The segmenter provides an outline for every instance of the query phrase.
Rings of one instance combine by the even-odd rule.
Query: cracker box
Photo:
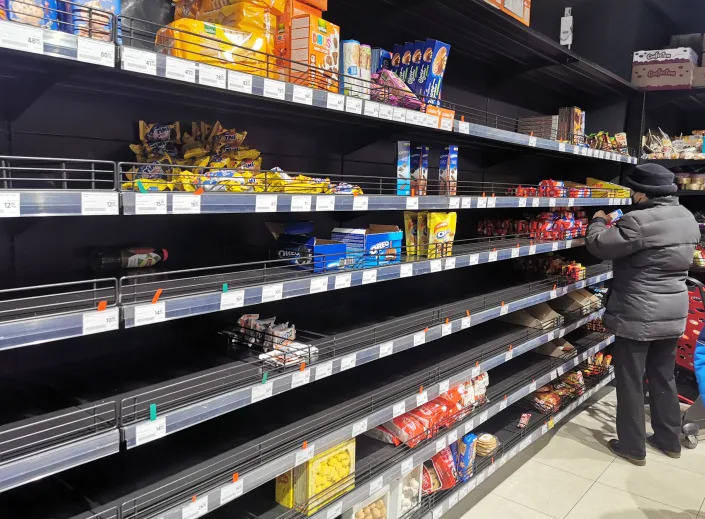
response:
[[[501,10],[505,13],[529,27],[530,23],[531,0],[502,0],[502,5]]]
[[[648,50],[643,50],[634,52],[633,57],[633,65],[665,64],[674,63],[687,63],[698,64],[698,55],[693,49],[686,47],[681,47],[677,48]]]
[[[422,196],[427,194],[429,155],[430,146],[426,145],[418,145],[413,148],[411,155],[411,186],[412,194],[416,196]]]
[[[680,63],[660,63],[650,64],[634,63],[632,69],[632,75],[631,82],[636,86],[644,88],[646,90],[677,90],[688,89],[692,88],[695,65],[691,62],[682,62]]]
[[[404,45],[399,44],[395,44],[393,48],[392,56],[391,61],[391,66],[390,70],[396,74],[399,75],[401,63],[401,57],[404,51]]]
[[[312,515],[318,510],[345,493],[354,488],[355,461],[355,439],[353,438],[315,456],[310,460],[292,469],[276,478],[275,499],[279,504],[288,508],[293,508],[308,516]]]
[[[297,84],[337,93],[339,89],[340,33],[338,26],[313,15],[296,16],[292,21],[292,60],[296,63],[292,63],[291,81]]]
[[[357,503],[354,504],[352,508],[347,510],[342,513],[342,519],[364,519],[368,515],[374,519],[392,519],[393,517],[390,513],[390,489],[388,484],[381,489],[370,496]]]
[[[400,79],[406,83],[406,80],[408,76],[409,69],[411,65],[411,57],[414,49],[415,43],[411,42],[406,42],[400,55],[400,63],[399,70],[397,73]]]
[[[592,196],[599,198],[617,197],[618,198],[629,198],[631,195],[629,188],[616,184],[589,177],[585,180],[587,185],[592,188],[598,188],[592,190]]]
[[[395,225],[388,225],[372,224],[366,229],[340,228],[333,229],[330,239],[345,243],[347,247],[347,256],[348,264],[353,268],[375,267],[397,263],[401,262],[401,251],[404,232]]]
[[[411,62],[407,74],[406,83],[410,90],[414,91],[420,72],[422,56],[425,46],[425,41],[417,40],[414,45],[411,56]]]
[[[447,63],[448,56],[450,51],[450,45],[434,39],[427,39],[426,43],[422,56],[422,62],[418,76],[416,94],[426,97],[429,104],[439,105],[438,100],[441,96],[443,78]]]
[[[277,22],[275,44],[275,54],[277,58],[276,62],[279,69],[280,79],[288,82],[291,65],[291,53],[292,21],[294,17],[310,14],[320,18],[322,17],[322,11],[297,0],[286,0],[285,7],[283,15],[277,17]]]
[[[396,168],[397,184],[397,195],[407,196],[411,194],[411,162],[410,141],[397,141],[397,164]]]
[[[450,145],[445,147],[440,156],[439,167],[440,195],[455,196],[457,192],[458,168],[458,146]]]
[[[429,104],[426,104],[426,113],[436,118],[436,128],[446,129],[450,132],[452,130],[455,118],[455,110],[443,108]]]
[[[473,475],[473,471],[476,454],[476,446],[477,436],[472,433],[467,434],[457,441],[457,452],[456,465],[459,479],[463,482],[468,481]]]
[[[422,497],[421,481],[422,475],[422,465],[418,465],[394,484],[392,486],[390,492],[390,505],[388,509],[388,519],[401,519],[405,517],[420,504]]]

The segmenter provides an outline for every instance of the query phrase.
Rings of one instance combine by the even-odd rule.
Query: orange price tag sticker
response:
[[[205,192],[204,191],[203,187],[199,187],[194,193],[196,195],[201,195]]]
[[[99,302],[97,307],[97,311],[104,311],[107,307],[107,301],[105,300],[103,300]]]
[[[158,301],[163,291],[163,289],[159,288],[155,293],[152,299],[152,304],[156,304]]]
[[[239,477],[239,473],[234,473],[232,477],[232,482],[234,483],[238,481]]]

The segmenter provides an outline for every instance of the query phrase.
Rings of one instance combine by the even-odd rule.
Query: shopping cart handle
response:
[[[704,284],[700,281],[691,277],[686,277],[686,283],[687,285],[697,287],[700,293],[701,300],[705,302],[705,284]]]

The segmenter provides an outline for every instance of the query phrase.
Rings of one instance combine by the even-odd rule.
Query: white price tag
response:
[[[413,276],[413,264],[409,263],[410,264],[402,264],[400,267],[400,278],[404,278]]]
[[[475,365],[471,370],[471,377],[474,378],[480,375],[481,371],[481,366],[479,365]]]
[[[509,452],[509,459],[513,458],[517,455],[518,451],[518,447],[516,446],[514,446]]]
[[[518,207],[523,208],[525,208],[527,204],[527,198],[525,197],[520,197],[518,201]]]
[[[201,196],[192,194],[172,194],[172,214],[200,214],[201,210]]]
[[[547,341],[549,342],[555,339],[555,333],[552,331],[547,334]]]
[[[478,265],[479,261],[479,254],[471,254],[469,258],[469,265]]]
[[[448,323],[446,324],[442,324],[441,327],[441,331],[442,337],[444,337],[451,334],[452,332],[452,323]]]
[[[369,487],[369,495],[371,496],[378,492],[382,489],[383,485],[383,476],[379,476],[371,481]]]
[[[220,497],[220,506],[222,506],[243,494],[243,480],[238,478],[238,481],[227,485],[221,488]]]
[[[283,283],[278,283],[276,284],[266,285],[262,287],[262,301],[263,303],[281,300],[283,296]]]
[[[450,382],[448,379],[439,383],[439,395],[445,393],[449,390],[449,386]]]
[[[490,465],[487,470],[487,477],[489,477],[493,475],[495,473],[496,469],[496,465],[494,463]]]
[[[566,143],[564,142],[559,142],[559,152],[566,152]]]
[[[450,197],[448,203],[449,209],[456,209],[460,208],[460,197]]]
[[[509,305],[507,302],[500,307],[500,316],[503,316],[508,314],[509,312]]]
[[[40,28],[18,23],[2,21],[0,24],[0,47],[35,53],[43,54],[43,30]]]
[[[519,247],[515,247],[511,249],[511,258],[515,258],[519,257],[520,249]]]
[[[20,217],[20,192],[8,193],[0,192],[0,218],[5,217]]]
[[[574,367],[578,365],[580,361],[578,357],[575,357],[573,360],[573,365]]]
[[[297,103],[312,106],[313,90],[310,88],[299,85],[293,85],[292,101]]]
[[[548,430],[548,425],[546,424],[544,424],[541,429],[541,434],[543,435],[547,434]]]
[[[535,380],[533,380],[529,386],[529,392],[531,393],[535,392],[537,388],[537,384]]]
[[[469,136],[470,130],[469,122],[461,121],[459,121],[458,130],[459,133],[468,134]]]
[[[430,260],[430,267],[431,273],[434,273],[442,271],[442,260],[440,259],[433,259],[435,260]]]
[[[365,269],[367,270],[363,270],[362,277],[362,283],[363,285],[367,284],[376,283],[377,279],[377,269]]]
[[[581,153],[581,147],[577,146],[579,145],[574,145],[573,148],[573,154],[578,155]]]
[[[84,38],[79,36],[77,39],[77,60],[83,62],[110,67],[115,67],[115,45],[112,43],[89,38]]]
[[[452,257],[448,257],[450,258],[445,258],[444,269],[447,270],[455,269],[456,263],[456,258]]]
[[[393,107],[392,115],[392,119],[396,122],[406,123],[406,109],[399,107]]]
[[[341,358],[340,371],[345,371],[354,368],[356,365],[356,353],[351,354]]]
[[[335,201],[336,197],[333,195],[321,195],[316,197],[316,211],[335,211]]]
[[[472,207],[472,197],[462,197],[461,200],[461,208],[467,209]]]
[[[562,376],[565,372],[565,369],[563,365],[560,365],[556,370],[558,376]]]
[[[344,273],[342,274],[337,274],[335,277],[335,290],[339,289],[350,288],[351,284],[352,274],[350,273]]]
[[[201,63],[198,63],[198,82],[199,84],[222,89],[226,89],[227,85],[227,70],[217,67]]]
[[[527,448],[531,443],[531,438],[529,437],[521,441],[520,446],[519,444],[520,450],[523,450]]]
[[[182,508],[182,519],[195,519],[204,515],[208,513],[208,496],[203,496],[190,503]]]
[[[285,100],[285,83],[280,81],[266,78],[264,78],[263,82],[263,96],[269,98],[280,100]]]
[[[401,472],[402,476],[403,476],[412,471],[414,467],[414,464],[413,457],[410,457],[406,459],[401,463]]]
[[[479,422],[482,423],[486,422],[488,419],[489,411],[486,410],[479,415]]]
[[[352,425],[352,438],[362,434],[368,430],[368,422],[367,418],[366,418],[356,422]]]
[[[305,195],[291,195],[291,212],[311,212],[311,196]]]
[[[328,290],[328,277],[324,276],[325,277],[316,277],[311,279],[309,293],[314,294],[325,292]]]
[[[464,433],[467,434],[473,430],[474,428],[474,418],[471,418],[465,423],[464,428]]]
[[[123,46],[121,55],[122,57],[122,68],[129,71],[153,75],[157,75],[156,64],[156,54],[153,52],[145,51],[130,47]]]
[[[448,445],[450,445],[458,440],[458,431],[457,429],[448,433],[447,437],[447,441]]]
[[[417,407],[423,405],[428,402],[428,395],[426,390],[425,390],[423,391],[422,391],[416,395],[416,401]]]
[[[220,310],[222,311],[237,308],[244,307],[244,290],[236,290],[230,291],[230,290],[226,292],[221,292]]]
[[[314,457],[315,444],[311,444],[306,447],[296,451],[295,460],[295,466],[298,466],[308,461]]]
[[[320,364],[316,366],[315,371],[315,380],[319,380],[327,377],[332,374],[332,361],[328,361]]]
[[[558,250],[558,244],[557,242],[553,242],[552,245],[552,251],[554,251],[554,252]]]
[[[153,420],[151,420],[137,424],[135,428],[135,445],[138,446],[158,439],[166,436],[166,417],[161,416]]]
[[[368,210],[368,196],[353,196],[353,211],[364,211]]]
[[[535,136],[530,136],[529,138],[528,145],[531,147],[536,147],[537,145],[537,137]]]
[[[373,117],[377,118],[380,117],[380,107],[379,103],[371,101],[365,101],[364,106],[364,112],[363,112],[365,116]]]
[[[551,197],[550,199],[549,197],[549,207],[555,207],[556,205],[556,198]]]
[[[98,192],[81,192],[81,215],[119,215],[119,202],[117,193],[109,192],[102,193]],[[2,206],[3,193],[0,193],[0,206]],[[0,216],[3,216],[3,207],[0,207]],[[19,201],[19,193],[16,192],[18,200]],[[19,214],[19,204],[18,202],[17,206]]]
[[[165,319],[165,303],[164,301],[153,304],[138,305],[134,309],[134,327],[139,326],[152,324],[164,321]]]
[[[446,437],[444,436],[438,439],[437,439],[435,443],[435,447],[436,453],[440,452],[442,450],[446,447]]]
[[[569,239],[565,241],[565,249],[568,249],[572,247],[572,241],[573,240]]]
[[[326,514],[326,519],[335,519],[342,514],[342,500],[338,500],[335,504],[333,504]]]
[[[405,413],[406,411],[405,401],[401,401],[393,405],[393,417],[395,418]]]
[[[269,381],[269,382],[258,384],[252,387],[251,394],[251,402],[255,403],[260,401],[271,397],[273,393],[273,382]]]
[[[478,208],[487,208],[487,198],[485,197],[478,197],[477,209]]]
[[[165,76],[168,78],[191,83],[195,83],[196,79],[196,63],[189,61],[176,58],[170,56],[166,56],[166,61]]]
[[[388,341],[379,345],[380,350],[379,354],[379,358],[383,358],[392,354],[393,352],[393,343],[392,341]]]
[[[497,261],[498,257],[498,252],[496,249],[491,251],[490,250],[488,260],[489,262],[493,262]]]
[[[512,360],[513,356],[513,350],[507,350],[509,351],[505,352],[505,362]]]
[[[310,381],[311,373],[310,369],[305,369],[302,371],[297,371],[292,374],[292,389],[308,384]]]
[[[487,473],[488,472],[484,471],[482,472],[476,476],[476,484],[479,485],[483,483],[486,477]]]
[[[417,210],[419,207],[419,201],[418,197],[407,197],[406,202],[406,209],[409,210]]]
[[[413,343],[414,347],[421,345],[425,343],[426,333],[423,331],[419,332],[418,332],[413,335]]]
[[[580,147],[580,154],[583,156],[588,156],[588,152],[589,148],[584,147]]]
[[[112,308],[108,308],[102,311],[96,311],[85,313],[83,314],[82,323],[82,331],[83,335],[86,335],[105,332],[119,329],[119,309],[114,307]]]
[[[461,330],[463,330],[469,328],[471,325],[471,316],[466,316],[461,319]]]
[[[359,98],[349,96],[345,96],[345,111],[349,113],[362,114],[363,100]]]
[[[532,198],[532,207],[539,207],[540,202],[540,198]]]
[[[453,131],[453,120],[450,118],[446,117],[442,117],[440,123],[440,129],[447,131]]]
[[[252,77],[248,74],[240,72],[229,70],[228,73],[228,89],[232,91],[243,93],[252,94],[252,84],[253,86]]]
[[[490,208],[495,208],[496,206],[496,197],[494,196],[487,198],[487,207]]]
[[[344,111],[345,107],[345,96],[338,94],[328,92],[327,96],[327,100],[326,105],[328,109],[340,111]]]
[[[557,298],[557,288],[556,290],[555,288],[550,291],[550,298],[553,299]]]
[[[442,505],[435,508],[432,511],[432,519],[441,519],[443,515]]]
[[[167,197],[166,193],[155,193],[151,194],[143,193],[135,193],[135,212],[139,215],[144,215],[167,214]]]
[[[379,118],[387,120],[392,120],[393,118],[393,110],[392,106],[383,104],[379,104]]]
[[[462,484],[458,492],[459,498],[460,499],[464,499],[468,494],[470,489],[468,484]]]
[[[530,245],[529,248],[529,255],[535,255],[536,253],[536,245]]]
[[[256,195],[255,212],[259,213],[264,212],[268,213],[277,211],[278,201],[278,195]]]

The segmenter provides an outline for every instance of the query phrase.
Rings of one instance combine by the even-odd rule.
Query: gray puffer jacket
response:
[[[608,229],[604,219],[596,218],[590,224],[587,231],[586,244],[589,251],[600,259],[613,260],[614,278],[608,300],[606,313],[603,320],[606,327],[618,336],[641,341],[647,341],[680,337],[684,333],[688,311],[688,299],[685,279],[693,258],[694,249],[700,238],[699,226],[690,212],[680,205],[677,197],[669,196],[646,201],[637,205],[612,227]]]

